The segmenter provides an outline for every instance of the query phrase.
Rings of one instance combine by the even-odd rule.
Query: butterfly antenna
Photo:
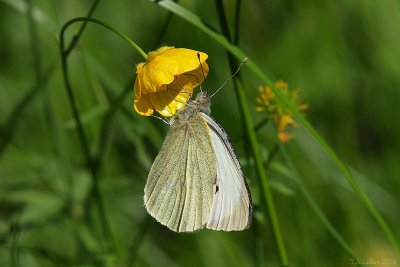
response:
[[[248,58],[244,58],[244,59],[239,66],[233,75],[222,84],[210,97],[211,98],[216,94],[229,82],[236,76],[243,65],[247,62]]]
[[[200,57],[200,53],[197,53],[197,57],[200,64],[200,65],[202,72],[203,76],[203,80],[205,84],[206,89],[206,91],[208,87],[207,84],[206,78],[203,67],[201,63]],[[200,88],[200,92],[204,91],[202,89],[201,83],[199,86]]]
[[[154,115],[149,115],[152,117],[156,118],[169,125],[170,126],[173,124],[174,120],[174,118],[173,118],[170,120],[169,121],[161,117]]]

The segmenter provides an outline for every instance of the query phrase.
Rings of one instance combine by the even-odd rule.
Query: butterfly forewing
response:
[[[237,159],[228,137],[224,130],[210,117],[206,114],[200,113],[202,117],[206,120],[210,128],[211,137],[216,158],[217,164],[217,183],[218,189],[214,197],[213,206],[209,219],[207,223],[207,228],[216,230],[233,231],[243,230],[248,227],[251,221],[251,214],[252,210],[251,199],[247,184],[239,163]]]
[[[213,145],[208,127],[206,122],[200,114],[197,114],[184,123],[177,122],[171,126],[171,129],[164,142],[162,147],[151,168],[145,188],[145,194],[144,199],[146,208],[150,214],[162,224],[175,231],[180,232],[194,231],[203,227],[207,224],[212,208],[215,191],[215,187],[217,172],[216,162]]]

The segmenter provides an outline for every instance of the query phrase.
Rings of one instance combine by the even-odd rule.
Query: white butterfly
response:
[[[209,229],[228,231],[238,231],[250,227],[252,212],[251,196],[245,178],[228,137],[222,127],[210,117],[210,96],[205,92],[200,92],[195,99],[187,104],[185,108],[178,111],[172,121],[170,130],[157,157],[152,165],[145,188],[144,201],[147,211],[158,221],[172,230],[178,232],[191,232],[205,227]]]

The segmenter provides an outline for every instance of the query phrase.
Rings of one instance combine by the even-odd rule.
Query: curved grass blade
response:
[[[280,144],[278,147],[282,155],[288,166],[291,170],[292,178],[296,183],[304,197],[318,218],[334,238],[350,257],[357,259],[359,259],[348,243],[344,239],[336,230],[315,201],[309,192],[300,175],[289,156],[284,146]]]
[[[333,150],[308,121],[282,94],[275,86],[271,80],[258,66],[255,62],[250,59],[247,62],[247,67],[255,74],[266,84],[270,87],[279,100],[291,111],[297,120],[320,145],[335,164],[338,167],[361,201],[376,221],[391,243],[396,252],[400,257],[400,245],[389,226],[365,193],[361,188],[348,167],[336,154]],[[221,45],[233,55],[240,60],[246,57],[245,53],[239,48],[228,41],[225,37],[206,26],[199,17],[183,7],[169,0],[163,0],[159,1],[156,1],[157,4],[182,18],[196,27],[201,30]]]
[[[288,266],[289,264],[286,248],[282,233],[280,229],[280,225],[278,215],[277,213],[271,188],[270,180],[266,173],[266,168],[264,168],[260,152],[260,149],[254,129],[254,124],[249,112],[250,108],[246,99],[240,74],[233,82],[233,85],[239,105],[241,114],[243,118],[243,126],[246,130],[246,136],[250,144],[252,154],[256,164],[255,165],[258,175],[258,181],[260,194],[262,197],[264,210],[266,209],[271,226],[275,242],[277,247],[281,266]],[[221,27],[224,36],[230,40],[237,39],[238,37],[238,20],[235,24],[235,37],[232,38],[230,33],[228,24],[225,13],[223,4],[221,0],[215,0]],[[231,72],[233,75],[235,72],[235,67],[237,64],[236,59],[229,53],[227,53]],[[236,9],[238,13],[239,8],[237,3]]]

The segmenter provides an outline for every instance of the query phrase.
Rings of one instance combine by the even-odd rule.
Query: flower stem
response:
[[[64,40],[64,35],[67,28],[73,24],[80,22],[91,22],[99,25],[105,28],[106,28],[127,42],[146,60],[147,58],[147,54],[141,49],[139,45],[138,45],[127,36],[123,34],[111,26],[99,20],[93,18],[85,17],[80,17],[72,19],[65,24],[63,26],[61,30],[60,37],[60,44],[62,44],[63,46]],[[63,55],[68,55],[69,51],[67,50],[63,50]]]
[[[73,38],[73,39],[65,51],[65,55],[68,56],[69,54],[73,49],[78,41],[86,26],[88,21],[85,21],[81,26],[78,32]],[[100,0],[95,0],[87,16],[87,18],[91,18]]]
[[[81,143],[87,167],[90,170],[93,181],[93,186],[91,192],[94,201],[97,206],[100,218],[102,231],[105,237],[114,245],[115,250],[116,246],[106,214],[104,203],[102,196],[100,193],[98,177],[99,169],[97,163],[99,160],[91,155],[89,144],[84,131],[77,107],[76,100],[69,80],[67,58],[71,50],[75,45],[82,33],[84,26],[83,26],[73,40],[70,46],[65,50],[65,33],[68,27],[76,23],[84,21],[85,23],[90,22],[103,26],[116,34],[126,41],[132,46],[147,60],[147,56],[139,46],[125,35],[119,32],[112,27],[101,21],[86,17],[81,18],[76,18],[69,21],[63,26],[60,32],[60,48],[62,67],[62,72],[65,86],[72,111],[77,126],[78,136]],[[89,14],[93,12],[94,8],[93,5]],[[94,6],[99,2],[95,1]]]

